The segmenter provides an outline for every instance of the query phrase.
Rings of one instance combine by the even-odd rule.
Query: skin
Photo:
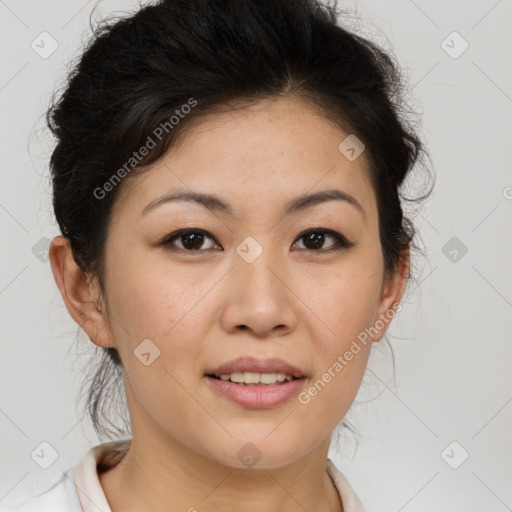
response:
[[[122,462],[99,478],[113,512],[186,510],[211,511],[343,511],[342,504],[325,468],[331,433],[348,411],[360,386],[372,344],[382,338],[389,320],[349,363],[306,405],[294,397],[280,406],[264,409],[247,409],[216,393],[205,379],[205,372],[238,356],[279,357],[304,370],[308,377],[303,390],[319,379],[358,336],[401,300],[407,279],[409,255],[407,251],[393,279],[384,280],[384,263],[379,237],[376,197],[369,178],[365,153],[351,162],[337,148],[347,134],[300,99],[284,96],[229,113],[211,115],[193,121],[182,140],[150,170],[123,183],[116,202],[107,240],[105,290],[101,290],[95,277],[83,273],[76,264],[66,239],[56,236],[49,251],[54,276],[69,312],[99,347],[117,347],[126,370],[125,385],[133,432],[132,447]],[[167,203],[141,215],[144,206],[169,191],[179,189],[215,194],[232,206],[234,217],[185,201]],[[283,218],[283,203],[300,195],[330,188],[342,189],[357,199],[365,214],[346,201],[327,201]],[[174,242],[177,252],[157,244],[170,234],[183,228],[202,229],[210,234],[193,254],[182,248],[195,245],[179,237]],[[327,228],[345,236],[355,246],[337,251],[327,251],[337,243],[330,235],[316,246],[299,235],[312,228]],[[235,249],[249,235],[263,247],[263,253],[251,264],[239,256]],[[147,367],[132,353],[143,339],[151,339],[161,354]],[[244,467],[236,453],[249,441],[263,454],[255,467]]]

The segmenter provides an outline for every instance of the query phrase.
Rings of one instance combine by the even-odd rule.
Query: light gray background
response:
[[[370,512],[457,511],[503,511],[512,509],[512,380],[511,376],[512,250],[512,123],[512,1],[366,0],[339,3],[356,9],[365,21],[359,30],[373,32],[376,42],[392,46],[410,78],[414,106],[424,112],[423,132],[438,179],[433,197],[414,216],[427,252],[427,260],[417,259],[421,285],[415,290],[410,289],[403,308],[388,332],[396,357],[396,383],[392,381],[391,360],[382,343],[372,356],[369,372],[350,416],[362,434],[357,452],[350,436],[332,457],[348,478]],[[75,463],[98,441],[88,423],[77,416],[74,407],[81,376],[78,370],[85,356],[76,355],[74,339],[77,328],[69,316],[54,282],[49,263],[31,251],[41,239],[59,234],[53,219],[47,165],[52,143],[41,131],[43,113],[55,85],[64,78],[65,64],[79,52],[81,41],[87,39],[89,16],[94,3],[81,0],[27,2],[0,0],[0,37],[2,64],[0,69],[1,155],[0,219],[2,246],[0,257],[0,329],[1,335],[0,382],[0,506],[9,506],[34,489],[39,489]],[[42,441],[48,441],[60,455],[54,464],[44,471],[29,456]],[[60,44],[50,58],[42,59],[30,45],[45,30]],[[469,48],[456,59],[448,55],[440,44],[455,30],[469,43]],[[455,261],[444,247],[455,236],[469,251]],[[102,1],[98,13],[118,12],[135,3]],[[451,35],[445,44],[457,53],[462,42]],[[470,456],[457,470],[449,467],[460,459],[464,449]],[[458,445],[443,452],[455,440]]]

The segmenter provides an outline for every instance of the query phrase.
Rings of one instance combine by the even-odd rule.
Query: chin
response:
[[[252,431],[252,435],[235,435],[225,446],[222,453],[211,454],[212,458],[225,465],[232,468],[243,469],[274,469],[286,466],[298,460],[304,455],[303,451],[305,448],[304,440],[295,435],[287,435],[284,429],[280,436],[274,436],[275,432],[269,435],[273,428],[259,431]],[[301,447],[299,451],[297,447]]]

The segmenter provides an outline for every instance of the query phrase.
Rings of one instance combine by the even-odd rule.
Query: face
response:
[[[283,98],[224,114],[205,117],[190,126],[180,144],[146,172],[123,183],[113,211],[106,248],[105,304],[108,316],[105,325],[96,326],[96,344],[117,347],[126,371],[126,388],[134,436],[153,436],[185,447],[208,458],[233,467],[243,467],[243,453],[260,454],[259,467],[271,468],[297,461],[328,440],[354,400],[363,376],[372,342],[380,339],[386,327],[376,323],[400,298],[405,280],[384,281],[384,264],[379,237],[376,197],[370,182],[365,153],[351,162],[337,147],[349,135],[297,99]],[[251,358],[264,364],[262,373],[276,373],[268,360],[277,358],[300,371],[302,378],[257,388],[212,377],[218,367],[239,358]],[[186,200],[158,201],[164,195],[177,192],[207,194],[218,199],[209,203]],[[297,198],[326,191],[340,191],[337,199],[296,203],[294,208],[289,208]],[[377,325],[372,337],[361,335]]]

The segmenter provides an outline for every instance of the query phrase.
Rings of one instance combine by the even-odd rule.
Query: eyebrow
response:
[[[234,212],[231,206],[216,196],[206,193],[182,191],[172,191],[152,201],[142,210],[141,216],[152,210],[166,203],[177,201],[184,201],[199,204],[211,211],[233,216]],[[283,214],[287,215],[296,213],[321,203],[329,201],[343,201],[348,203],[357,209],[366,220],[366,214],[363,208],[356,198],[344,191],[337,189],[330,189],[315,193],[301,195],[286,203],[283,209]]]

